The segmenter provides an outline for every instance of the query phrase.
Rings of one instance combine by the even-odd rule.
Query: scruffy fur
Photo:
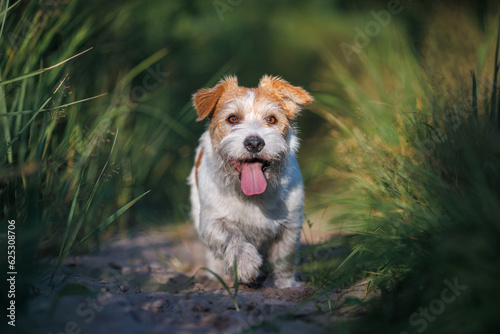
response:
[[[291,85],[280,78],[265,75],[261,79],[257,88],[240,87],[235,76],[225,77],[214,87],[199,90],[192,98],[200,120],[210,118],[209,127],[201,137],[196,153],[194,166],[189,177],[191,189],[192,219],[200,237],[207,247],[207,267],[227,279],[233,271],[233,265],[236,258],[239,282],[250,283],[258,276],[264,253],[273,266],[273,283],[278,288],[298,286],[294,276],[293,254],[298,246],[302,221],[304,193],[301,174],[295,155],[299,145],[292,122],[302,106],[312,101],[312,97],[302,88]],[[263,193],[249,196],[245,195],[240,184],[241,162],[256,160],[264,162],[263,173],[268,185]],[[261,146],[247,148],[247,138],[260,138]]]

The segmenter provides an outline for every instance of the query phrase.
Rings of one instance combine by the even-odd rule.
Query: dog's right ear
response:
[[[193,104],[197,111],[198,115],[197,121],[201,121],[207,117],[212,117],[216,109],[218,103],[223,93],[231,89],[238,87],[237,77],[233,76],[228,76],[221,80],[217,85],[212,88],[201,89],[193,95]]]

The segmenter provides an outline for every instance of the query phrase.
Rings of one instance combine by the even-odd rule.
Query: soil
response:
[[[47,277],[35,285],[28,313],[16,327],[26,333],[201,333],[239,333],[251,329],[257,333],[322,333],[326,328],[333,329],[339,321],[358,316],[364,311],[358,307],[338,307],[346,297],[364,298],[365,282],[356,285],[349,289],[318,293],[317,288],[304,284],[298,288],[278,289],[264,285],[256,287],[240,285],[236,300],[239,312],[227,290],[216,280],[210,279],[207,272],[201,269],[204,265],[205,249],[189,224],[160,231],[137,232],[133,235],[116,237],[105,244],[97,254],[68,257],[51,281]],[[234,283],[227,282],[230,292],[234,292]]]

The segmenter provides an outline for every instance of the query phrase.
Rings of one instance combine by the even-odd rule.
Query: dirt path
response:
[[[330,315],[327,294],[314,298],[314,287],[305,287],[282,289],[267,287],[257,289],[241,286],[236,300],[241,310],[237,312],[231,298],[218,282],[208,279],[204,271],[199,269],[204,263],[204,247],[197,239],[195,232],[187,225],[174,229],[143,233],[114,239],[107,243],[98,254],[68,258],[57,274],[51,287],[48,280],[40,282],[34,289],[35,296],[29,305],[29,313],[25,321],[20,321],[18,328],[29,333],[192,333],[237,333],[255,325],[257,333],[275,332],[278,328],[283,333],[316,333],[336,319],[352,315],[360,310],[343,309]],[[361,298],[365,286],[358,286],[348,290],[330,293],[331,305],[336,305],[347,295]],[[324,311],[318,313],[318,306]]]

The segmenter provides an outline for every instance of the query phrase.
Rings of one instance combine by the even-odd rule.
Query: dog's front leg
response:
[[[225,273],[233,278],[233,265],[236,258],[238,278],[240,282],[249,283],[257,277],[259,273],[259,268],[262,264],[262,258],[255,246],[248,242],[237,226],[223,219],[218,219],[207,225],[202,236],[209,247],[214,258],[222,260],[224,264]]]
[[[300,228],[295,228],[285,227],[278,236],[271,246],[269,253],[269,259],[274,267],[274,285],[279,288],[297,287],[301,285],[295,280],[294,267],[294,260],[300,237]]]

